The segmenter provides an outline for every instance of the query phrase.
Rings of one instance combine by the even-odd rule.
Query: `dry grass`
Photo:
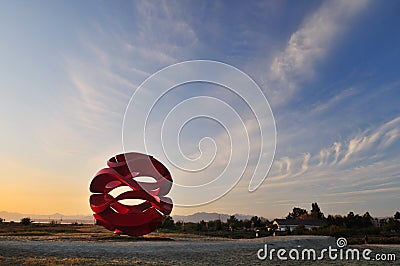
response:
[[[187,233],[175,232],[153,232],[145,236],[138,237],[134,237],[123,235],[120,236],[115,234],[100,226],[94,225],[80,225],[58,224],[54,225],[44,224],[33,224],[25,226],[16,223],[14,224],[4,224],[0,224],[0,240],[35,240],[58,241],[120,241],[126,242],[149,241],[172,241],[177,240],[181,241],[188,240],[192,241],[213,240],[227,240],[226,238],[212,237]]]
[[[0,256],[0,265],[47,265],[93,265],[154,265],[153,263],[145,262],[138,260],[110,259],[80,258],[69,258],[47,257],[8,257]]]

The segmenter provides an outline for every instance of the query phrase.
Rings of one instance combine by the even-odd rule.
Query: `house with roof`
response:
[[[274,219],[273,224],[277,226],[277,231],[278,231],[282,232],[287,230],[288,228],[291,232],[292,231],[298,226],[304,226],[306,230],[311,230],[314,228],[318,228],[323,225],[323,221],[319,220],[313,220],[293,219]]]

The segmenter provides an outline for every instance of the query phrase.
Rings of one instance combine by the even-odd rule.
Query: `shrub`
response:
[[[304,234],[308,231],[305,227],[304,225],[299,225],[295,227],[293,231],[293,234],[300,235]]]
[[[33,221],[32,222],[31,218],[27,217],[23,218],[20,220],[20,222],[23,226],[24,225],[30,225]]]
[[[51,220],[49,224],[52,225],[56,225],[59,223],[55,220]]]

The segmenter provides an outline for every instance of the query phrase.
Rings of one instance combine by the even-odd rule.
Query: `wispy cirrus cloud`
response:
[[[397,117],[375,128],[371,128],[359,133],[345,141],[340,141],[334,142],[331,146],[323,148],[314,154],[308,152],[297,156],[279,158],[275,160],[270,176],[267,180],[267,187],[269,182],[278,183],[284,179],[293,181],[298,177],[305,175],[311,178],[317,176],[322,172],[338,175],[338,173],[345,171],[360,171],[361,167],[365,167],[369,165],[373,165],[379,162],[385,162],[389,157],[391,161],[395,158],[400,159],[398,154],[393,151],[399,146],[400,132],[400,117]]]
[[[87,126],[95,129],[97,125],[113,123],[117,120],[120,126],[126,105],[135,89],[154,72],[164,67],[182,60],[182,49],[195,45],[197,38],[194,31],[187,22],[177,16],[179,10],[178,3],[171,3],[167,4],[163,1],[156,3],[145,1],[137,1],[133,7],[135,29],[132,33],[127,25],[105,19],[109,23],[94,21],[89,28],[80,29],[78,34],[84,54],[65,54],[65,67],[70,79],[72,86],[76,89],[73,110],[78,120],[82,121]]]
[[[331,98],[325,102],[323,103],[316,104],[314,108],[312,109],[310,113],[311,115],[334,110],[339,105],[345,100],[357,94],[358,90],[354,87],[350,87],[350,88],[344,90],[335,95]]]
[[[268,81],[270,98],[274,104],[280,104],[288,100],[293,93],[298,89],[298,84],[313,77],[315,74],[317,64],[326,57],[339,38],[346,30],[351,21],[366,7],[368,1],[360,0],[358,1],[327,1],[322,4],[321,7],[305,20],[298,30],[292,34],[284,50],[278,53],[273,60],[269,70],[270,72]]]

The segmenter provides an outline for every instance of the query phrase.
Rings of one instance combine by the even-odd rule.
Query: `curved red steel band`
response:
[[[138,236],[150,233],[162,225],[163,220],[163,216],[171,213],[173,206],[172,200],[165,196],[170,191],[172,184],[172,178],[167,168],[160,162],[151,156],[140,153],[132,152],[118,155],[109,159],[107,165],[111,168],[104,168],[97,172],[90,185],[90,192],[95,193],[90,196],[89,202],[97,223],[118,234],[125,234],[133,236]],[[116,198],[109,194],[112,190],[122,186],[128,187],[132,190],[121,193]],[[120,202],[125,199],[140,199],[145,201],[137,205],[127,205]],[[141,182],[134,179],[141,176],[154,177],[155,183]]]

